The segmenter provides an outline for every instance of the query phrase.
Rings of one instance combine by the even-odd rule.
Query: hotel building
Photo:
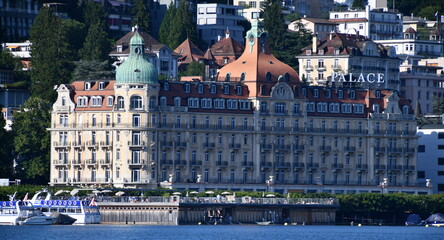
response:
[[[164,186],[180,189],[220,189],[289,192],[295,191],[340,193],[359,192],[401,191],[415,193],[427,193],[427,188],[416,186],[416,122],[407,100],[399,97],[395,91],[374,89],[334,88],[303,85],[296,71],[278,60],[270,53],[267,33],[260,22],[254,21],[247,34],[244,54],[235,61],[221,68],[215,81],[158,81],[156,68],[143,57],[143,39],[137,31],[131,39],[129,58],[117,69],[116,80],[78,81],[58,87],[58,98],[53,106],[51,131],[51,185],[106,186],[133,188],[152,188]]]

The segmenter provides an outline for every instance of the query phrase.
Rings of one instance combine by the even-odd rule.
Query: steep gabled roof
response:
[[[241,56],[244,51],[244,46],[229,36],[228,36],[215,43],[211,48],[211,50],[214,56]]]
[[[111,55],[127,55],[130,53],[129,44],[131,39],[134,35],[136,31],[131,31],[118,40],[110,54]],[[145,44],[145,47],[144,52],[149,55],[153,54],[153,51],[157,51],[165,47],[167,47],[167,45],[161,43],[149,34],[145,32],[138,31],[139,34],[142,38]],[[118,46],[122,46],[122,50],[118,52]]]
[[[179,58],[180,63],[189,63],[198,61],[203,58],[204,58],[204,53],[188,38],[178,46],[174,51],[182,56],[183,57]]]

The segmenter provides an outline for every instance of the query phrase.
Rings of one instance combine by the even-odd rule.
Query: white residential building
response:
[[[417,176],[418,182],[426,183],[426,185],[429,180],[428,186],[433,190],[433,193],[444,193],[444,125],[440,124],[430,124],[419,127],[417,132],[418,138]]]
[[[227,29],[230,31],[230,36],[237,41],[243,43],[244,41],[243,34],[244,28],[237,23],[244,19],[241,14],[243,7],[223,4],[210,3],[212,4],[197,4],[197,26],[198,34],[199,38],[206,42],[207,44],[212,45],[220,40],[220,38],[224,36]]]
[[[359,32],[359,34],[368,37],[373,40],[399,39],[402,38],[402,13],[398,13],[396,10],[377,8],[379,9],[374,9],[368,4],[365,9],[361,10],[334,11],[330,12],[330,20],[339,24],[338,29],[340,33],[353,33]]]

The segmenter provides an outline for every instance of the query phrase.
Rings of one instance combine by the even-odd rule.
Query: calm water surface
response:
[[[76,226],[55,226],[0,226],[0,240],[11,240],[16,239],[25,240],[36,239],[43,240],[47,239],[80,240],[84,239],[105,240],[124,239],[122,240],[143,239],[185,239],[189,240],[198,239],[218,239],[222,240],[233,239],[326,239],[331,240],[354,239],[376,240],[383,239],[403,240],[407,239],[424,240],[444,239],[444,227],[439,228],[433,227],[411,227],[365,226],[361,227],[353,226],[288,226],[276,225],[270,226],[246,225],[202,226],[155,226],[133,225],[98,225]]]

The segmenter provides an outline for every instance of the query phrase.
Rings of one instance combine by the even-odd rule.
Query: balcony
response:
[[[272,163],[270,162],[261,162],[260,165],[261,168],[271,168],[272,167]]]
[[[322,64],[321,65],[317,65],[315,66],[317,70],[321,72],[322,71],[326,71],[326,66]]]
[[[66,141],[59,142],[55,141],[57,142],[53,142],[53,146],[56,148],[67,148],[69,147],[69,143]]]
[[[320,146],[319,149],[321,152],[330,152],[331,150],[331,146]]]
[[[101,167],[110,167],[111,165],[111,161],[108,159],[103,159],[99,160],[99,163]]]
[[[291,145],[278,144],[277,146],[276,144],[276,149],[282,151],[289,151],[291,149]]]
[[[305,146],[303,145],[295,145],[294,147],[294,151],[299,151],[297,152],[304,151],[305,150]]]
[[[229,143],[229,148],[234,149],[240,149],[241,148],[241,144],[237,143],[231,143],[230,145]]]
[[[270,144],[261,144],[262,151],[263,150],[272,150],[272,145]]]
[[[68,166],[70,161],[68,160],[54,160],[53,163],[53,165],[57,167]]]
[[[187,161],[183,160],[175,160],[174,162],[176,166],[187,166]]]
[[[186,148],[188,144],[187,142],[175,142],[175,146],[178,148]]]
[[[346,146],[345,148],[344,146],[344,151],[347,152],[352,153],[356,152],[356,147],[352,146]]]
[[[71,164],[75,167],[78,167],[83,166],[83,162],[80,160],[72,160]]]
[[[340,163],[333,163],[332,166],[333,169],[340,170],[344,168],[344,164]]]
[[[145,147],[145,142],[143,141],[128,141],[128,144],[129,148],[141,148]]]
[[[166,165],[172,166],[173,164],[173,160],[162,160],[161,159],[160,164],[165,166]]]
[[[87,167],[97,167],[98,161],[95,159],[87,159],[85,162]]]
[[[395,171],[399,171],[403,169],[402,165],[388,165],[388,170]]]
[[[339,65],[331,65],[331,69],[332,67],[333,71],[337,72],[335,71],[341,71],[342,69],[343,68]]]
[[[367,171],[368,167],[368,165],[366,164],[356,164],[356,169],[358,170],[362,170]]]
[[[291,166],[291,164],[287,162],[276,162],[278,163],[274,163],[275,168],[280,168],[289,169]]]
[[[227,167],[228,165],[228,161],[217,161],[216,164],[216,166],[221,167]]]
[[[415,171],[416,169],[416,167],[414,166],[404,166],[404,170],[407,171]]]
[[[212,148],[210,149],[215,148],[215,143],[211,143],[208,142],[204,143],[203,142],[203,147],[206,148]]]
[[[386,170],[386,166],[385,165],[375,164],[374,166],[375,170]]]
[[[253,162],[251,161],[242,161],[241,166],[244,167],[252,168],[253,166]]]
[[[87,141],[86,144],[87,148],[95,148],[96,150],[97,146],[97,142],[95,141]]]
[[[385,153],[386,152],[386,148],[382,147],[375,147],[375,152],[378,153]]]
[[[202,161],[192,161],[191,164],[193,166],[201,166],[202,165]]]
[[[141,167],[145,165],[146,165],[146,164],[145,160],[137,159],[139,160],[134,160],[128,159],[128,161],[127,162],[129,167]]]
[[[105,148],[111,148],[112,146],[111,142],[109,141],[101,141],[100,143],[100,147]]]
[[[162,141],[161,143],[161,147],[164,148],[172,148],[173,146],[173,142],[167,141]]]
[[[301,170],[305,168],[305,164],[303,163],[294,163],[294,168],[297,169]]]
[[[313,71],[314,67],[313,69],[313,65],[304,65],[303,68],[304,70],[309,71]]]
[[[84,146],[84,143],[82,142],[72,142],[72,147],[77,149],[82,148],[83,150]]]
[[[309,163],[308,166],[308,168],[314,169],[319,168],[319,163]]]

